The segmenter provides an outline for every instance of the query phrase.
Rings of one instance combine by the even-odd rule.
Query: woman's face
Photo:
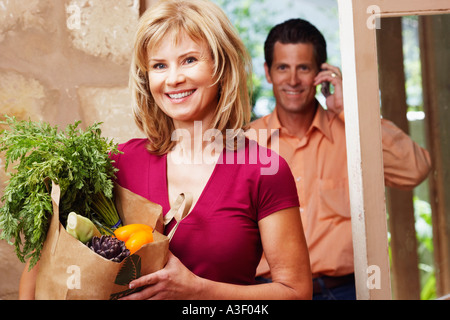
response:
[[[211,121],[218,102],[218,84],[214,84],[213,73],[214,63],[211,55],[205,42],[201,43],[194,42],[189,36],[183,35],[175,46],[172,37],[167,37],[161,42],[159,46],[149,51],[148,57],[149,69],[148,74],[150,91],[157,104],[162,110],[166,114],[173,119],[175,128],[179,128],[185,126],[192,126],[192,121]]]

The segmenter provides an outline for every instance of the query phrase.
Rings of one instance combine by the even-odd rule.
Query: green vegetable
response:
[[[53,210],[50,194],[51,180],[61,187],[61,197],[59,207],[61,224],[66,225],[67,216],[72,210],[92,220],[110,227],[120,221],[113,200],[113,180],[116,169],[108,155],[118,153],[117,144],[101,136],[100,123],[96,123],[84,130],[78,128],[81,121],[68,125],[64,131],[60,131],[57,126],[53,127],[44,122],[18,121],[13,117],[5,116],[5,121],[0,122],[10,128],[0,132],[0,152],[5,152],[5,171],[11,176],[2,196],[3,205],[0,209],[0,239],[4,239],[15,246],[15,251],[21,262],[30,259],[30,268],[34,266],[39,259]],[[11,164],[14,170],[10,174],[7,170]],[[96,204],[102,202],[101,208]]]
[[[85,243],[92,239],[93,236],[101,236],[100,232],[91,220],[83,216],[79,215],[74,212],[70,212],[67,219],[66,231],[74,237],[84,243]]]

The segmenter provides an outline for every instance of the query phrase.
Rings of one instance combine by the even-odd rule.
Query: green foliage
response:
[[[403,48],[404,62],[405,82],[405,86],[407,97],[408,111],[423,111],[422,83],[421,68],[420,52],[418,30],[418,16],[406,16],[402,18],[402,28]]]
[[[237,1],[221,0],[214,0],[225,12],[232,22],[245,45],[249,53],[253,60],[253,65],[263,66],[264,60],[264,45],[265,39],[272,26],[270,17],[277,13],[269,9],[266,1],[256,0],[241,0]],[[259,97],[271,94],[271,90],[265,90],[263,84],[265,81],[265,77],[264,73],[254,72],[252,76],[252,104],[253,106]]]
[[[418,265],[420,280],[420,284],[421,288],[420,297],[421,300],[428,300],[436,298],[436,284],[433,254],[432,222],[431,219],[431,206],[427,201],[421,200],[418,196],[413,196],[416,235],[417,241]],[[392,261],[392,250],[389,245],[389,260]],[[390,233],[388,232],[389,242],[391,237]]]
[[[113,176],[116,171],[109,157],[109,153],[118,153],[117,145],[101,136],[100,122],[89,127],[84,131],[78,128],[80,121],[70,125],[63,132],[45,122],[18,121],[13,117],[6,116],[6,120],[0,123],[10,127],[0,133],[0,152],[5,152],[5,171],[11,176],[2,196],[3,205],[0,209],[0,227],[2,231],[0,239],[4,239],[15,246],[15,252],[22,262],[31,257],[30,268],[39,260],[40,255],[49,225],[50,218],[53,211],[51,198],[49,193],[52,181],[59,185],[61,189],[61,198],[59,206],[61,221],[64,225],[68,214],[72,211],[98,221],[105,222],[102,212],[96,211],[93,207],[99,195],[104,195],[112,204]],[[112,219],[117,223],[118,216],[116,211]],[[11,173],[7,171],[12,164],[14,169]]]
[[[425,300],[434,299],[436,298],[436,285],[433,255],[433,242],[431,208],[428,202],[421,200],[417,197],[414,197],[414,206],[416,226],[416,232],[418,243],[418,249],[419,267],[421,282],[421,299]]]

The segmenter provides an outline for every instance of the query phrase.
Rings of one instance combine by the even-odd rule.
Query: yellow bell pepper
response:
[[[153,231],[152,227],[144,224],[130,224],[119,228],[114,231],[116,238],[125,242],[125,245],[128,250],[130,250],[130,254],[134,253],[138,250],[145,244],[153,242]]]

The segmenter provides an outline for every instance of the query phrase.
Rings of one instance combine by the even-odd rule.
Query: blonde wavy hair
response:
[[[140,19],[135,39],[135,43],[130,72],[130,86],[132,93],[134,118],[138,127],[150,141],[147,148],[152,153],[161,155],[166,153],[174,147],[177,142],[170,139],[174,128],[173,121],[157,105],[149,89],[148,68],[148,52],[150,48],[155,48],[164,37],[173,36],[176,44],[183,32],[196,42],[206,41],[210,50],[214,63],[214,70],[213,79],[219,83],[219,90],[218,105],[214,115],[212,128],[219,130],[225,139],[227,132],[239,132],[245,129],[251,117],[250,97],[251,93],[251,59],[244,44],[226,15],[220,7],[208,0],[162,0],[152,6],[144,13]]]

